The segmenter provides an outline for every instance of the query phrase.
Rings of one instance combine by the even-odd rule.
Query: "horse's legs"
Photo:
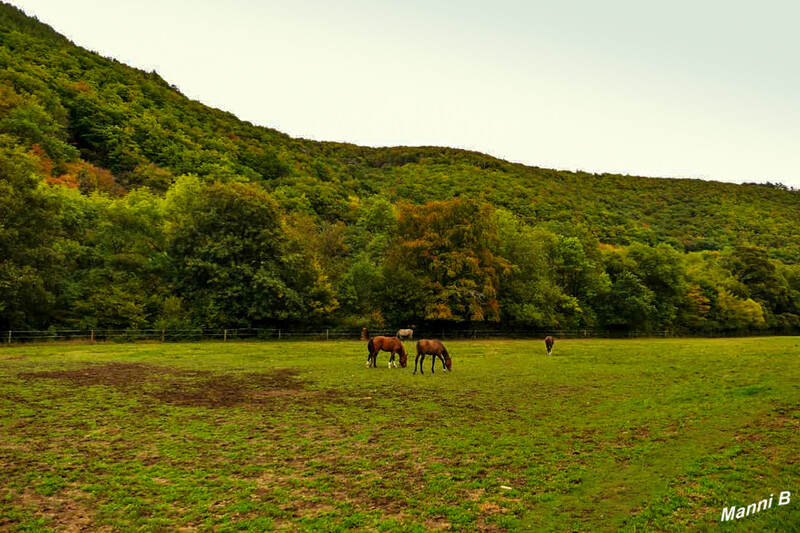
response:
[[[395,351],[392,351],[390,357],[388,361],[388,368],[392,369],[392,362],[394,361],[395,357]]]
[[[445,362],[444,356],[441,354],[437,354],[437,356],[441,361],[443,369],[444,370],[446,371],[447,369]]]
[[[416,374],[417,370],[417,363],[419,363],[419,369],[422,375],[423,374],[424,374],[423,366],[424,360],[425,355],[423,354],[418,353],[415,359],[415,369],[414,374]]]

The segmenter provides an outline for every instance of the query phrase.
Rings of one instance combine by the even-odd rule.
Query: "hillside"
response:
[[[56,32],[5,3],[0,9],[0,153],[7,196],[1,205],[6,295],[0,327],[59,323],[137,327],[168,319],[165,306],[179,309],[171,318],[195,324],[256,324],[307,317],[351,323],[435,320],[519,320],[545,326],[676,327],[688,294],[701,292],[700,309],[729,297],[745,303],[713,323],[795,325],[797,280],[796,266],[800,261],[800,193],[783,187],[564,172],[514,164],[474,152],[440,147],[369,148],[296,139],[188,99],[155,72],[143,72],[75,46]],[[269,254],[260,248],[264,235],[252,235],[252,250],[238,240],[232,257],[211,249],[203,257],[188,257],[206,245],[254,230],[241,227],[249,220],[225,211],[227,203],[254,202],[251,221],[263,217],[284,240]],[[467,242],[448,237],[433,245],[428,232],[402,241],[425,223],[424,213],[439,212],[449,221],[437,233],[472,226],[464,213],[483,212],[491,222]],[[629,317],[609,319],[607,293],[630,273],[636,277],[629,304],[640,309]],[[647,254],[665,255],[680,273],[651,287],[640,269]],[[218,220],[199,221],[206,208],[194,205],[192,198],[219,204],[217,214],[233,217],[230,236]],[[411,312],[411,296],[397,297],[390,283],[418,283],[417,297],[433,303]],[[210,234],[190,250],[180,248],[176,234],[195,235],[201,222]],[[247,254],[275,264],[259,274],[258,268],[231,266]],[[294,286],[280,271],[295,272],[294,259],[308,269],[304,283]],[[422,254],[444,270],[437,274],[422,263],[408,270],[412,253]],[[126,249],[112,233],[121,226],[130,233],[127,244],[141,240],[136,250]],[[657,288],[675,284],[667,310]],[[229,308],[218,300],[224,292],[228,300],[242,297],[249,301]],[[86,293],[89,280],[106,291],[101,295]],[[210,282],[223,279],[232,287],[208,289]],[[545,251],[546,265],[531,256],[535,250]],[[264,275],[263,287],[253,289],[252,278]],[[759,315],[748,301],[761,307],[765,322],[751,318]],[[753,278],[772,288],[751,290]],[[121,301],[113,310],[98,309],[117,298]],[[156,294],[130,295],[156,285]],[[52,187],[33,186],[31,175]],[[405,235],[395,232],[416,219]],[[632,315],[652,316],[640,323]],[[612,267],[619,254],[619,274]]]

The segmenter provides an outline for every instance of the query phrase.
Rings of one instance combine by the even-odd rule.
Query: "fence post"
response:
[[[281,340],[281,329],[278,329],[278,340]]]
[[[329,329],[326,329],[326,340],[329,340]]]
[[[12,335],[12,331],[10,329],[8,332],[7,339],[7,343],[10,344],[11,342]]]
[[[95,341],[95,336],[94,329],[92,329],[91,332],[90,339],[93,344]]]
[[[227,331],[229,330],[225,329],[224,330],[224,336],[223,341],[226,342],[227,340]]]
[[[162,329],[161,341],[162,343],[165,342],[165,330]]]

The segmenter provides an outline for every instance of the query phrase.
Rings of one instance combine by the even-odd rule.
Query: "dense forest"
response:
[[[11,5],[0,4],[0,329],[79,328],[157,329],[323,325],[342,328],[393,327],[427,323],[564,329],[671,330],[678,332],[778,330],[800,332],[800,192],[778,184],[761,185],[564,172],[514,164],[474,152],[440,147],[370,148],[297,139],[190,100],[154,72],[143,72],[81,48]]]

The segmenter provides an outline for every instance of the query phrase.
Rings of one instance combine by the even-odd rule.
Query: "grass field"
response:
[[[413,376],[413,368],[387,370],[387,354],[381,352],[378,369],[367,369],[364,342],[331,342],[47,345],[0,348],[0,531],[92,530],[109,531],[241,530],[376,531],[478,530],[585,531],[721,530],[726,531],[797,531],[800,523],[800,341],[796,338],[625,340],[559,340],[549,359],[541,341],[461,341],[447,343],[454,362],[453,373],[440,371]],[[720,523],[722,508],[761,501],[774,493],[774,507],[732,522]],[[790,504],[777,506],[780,491],[792,492]]]

